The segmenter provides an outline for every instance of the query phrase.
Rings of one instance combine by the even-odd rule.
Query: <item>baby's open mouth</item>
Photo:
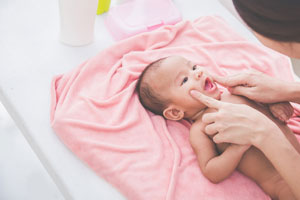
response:
[[[204,90],[207,91],[212,90],[214,88],[214,84],[211,82],[209,78],[206,78],[204,86]]]

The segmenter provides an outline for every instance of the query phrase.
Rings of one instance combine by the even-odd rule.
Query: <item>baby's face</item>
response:
[[[173,103],[180,107],[187,113],[191,113],[192,115],[202,110],[206,106],[201,103],[193,98],[190,94],[190,90],[197,90],[206,95],[216,99],[220,99],[220,92],[217,86],[212,78],[208,73],[205,68],[194,63],[182,57],[177,56],[169,57],[162,61],[161,65],[156,71],[152,78],[152,85],[155,90],[160,92],[160,94],[168,99]]]

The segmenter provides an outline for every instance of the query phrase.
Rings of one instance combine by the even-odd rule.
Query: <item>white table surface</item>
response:
[[[49,116],[50,108],[50,83],[54,75],[64,73],[76,67],[85,60],[114,43],[114,41],[104,25],[105,14],[97,16],[95,27],[95,39],[93,43],[87,46],[79,47],[71,47],[60,43],[58,39],[59,29],[59,19],[58,0],[0,0],[0,99],[10,114],[47,171],[65,198],[78,200],[111,199],[115,200],[124,199],[115,189],[99,177],[67,149],[54,133],[50,126]],[[180,9],[184,20],[190,19],[192,20],[204,15],[216,14],[224,18],[240,33],[251,40],[256,41],[253,35],[237,20],[216,0],[174,0],[175,5]]]

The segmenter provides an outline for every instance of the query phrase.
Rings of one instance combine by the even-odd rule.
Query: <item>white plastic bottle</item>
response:
[[[75,46],[79,46],[86,45],[92,42],[94,37],[94,30],[95,20],[98,2],[98,0],[59,0],[60,20],[60,41],[68,45]]]

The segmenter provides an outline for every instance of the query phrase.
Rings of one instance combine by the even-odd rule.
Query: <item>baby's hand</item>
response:
[[[279,102],[281,103],[268,104],[269,109],[273,116],[283,122],[286,122],[293,114],[294,110],[292,106],[289,102]]]

